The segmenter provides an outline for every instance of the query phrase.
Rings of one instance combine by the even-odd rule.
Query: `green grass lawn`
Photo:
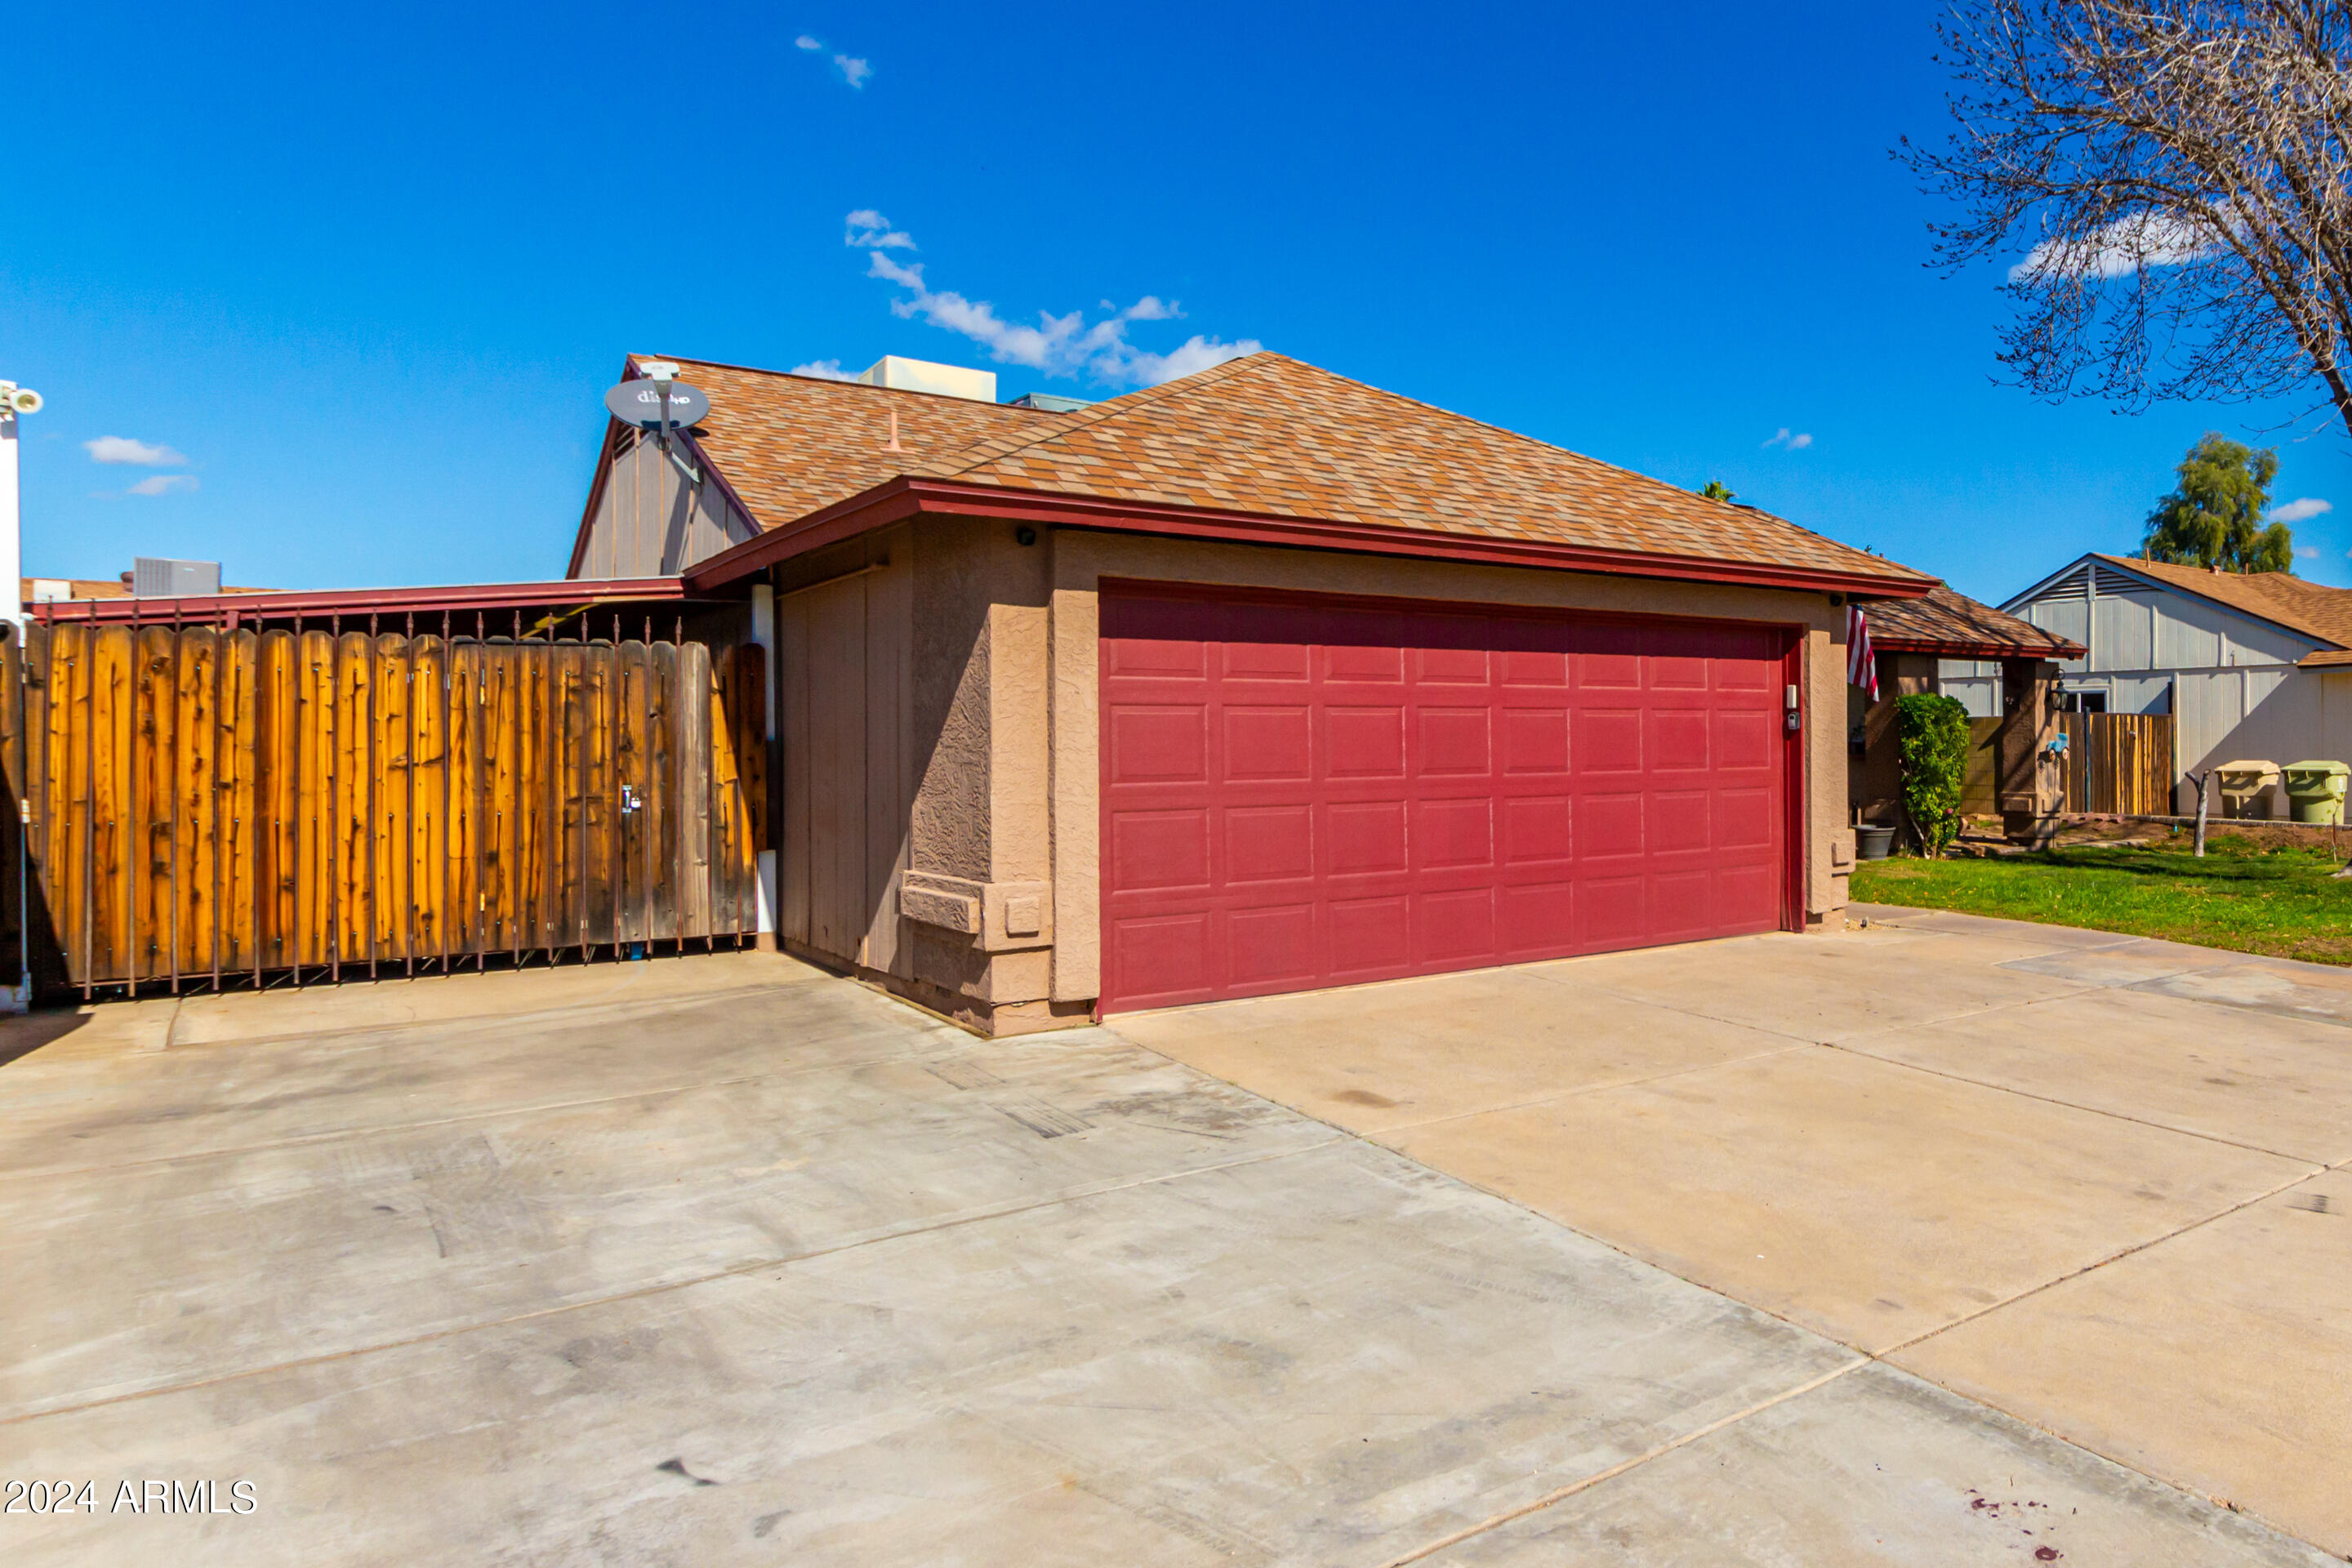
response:
[[[2326,850],[2295,847],[2263,847],[2244,837],[2216,834],[2203,860],[2190,855],[2187,837],[2142,848],[2063,847],[2026,858],[1931,861],[1910,858],[1859,863],[1852,878],[1852,897],[1859,901],[1934,908],[1995,917],[2103,930],[2307,961],[2352,965],[2352,879],[2331,880],[2338,862]]]

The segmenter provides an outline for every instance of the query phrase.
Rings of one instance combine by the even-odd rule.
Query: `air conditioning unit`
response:
[[[133,560],[132,592],[137,597],[216,595],[220,591],[220,566],[218,563],[140,557]]]

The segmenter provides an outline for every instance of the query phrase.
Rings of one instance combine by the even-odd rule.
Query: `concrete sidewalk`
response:
[[[1893,1367],[1911,1372],[2191,1492],[2255,1512],[2337,1554],[2352,1547],[2352,973],[2102,933],[1921,911],[1862,909],[1872,924],[1832,940],[1762,937],[1120,1019],[1127,1036],[1354,1131]],[[1592,1549],[1572,1507],[1507,1535]],[[1613,1518],[1598,1494],[1583,1512]]]
[[[1403,987],[1325,998],[1374,1063],[1301,1115],[1103,1029],[983,1043],[856,985],[770,955],[739,955],[129,1006],[0,1025],[0,1479],[90,1483],[90,1510],[0,1516],[0,1559],[13,1563],[1349,1563],[1457,1562],[2315,1564],[2319,1553],[2242,1517],[1937,1386],[1834,1329],[1852,1289],[1801,1291],[1766,1310],[1688,1279],[1431,1167],[1454,1153],[1382,1147],[1445,1125],[1411,1113],[1407,1041],[1445,1034]],[[1456,1032],[1424,1077],[1458,1119],[1542,1107],[1561,1075],[1615,1077],[1761,1068],[1800,1048],[1768,1025],[1730,1025],[1666,1003],[1565,1027],[1557,982],[1517,972],[1460,979],[1506,1043]],[[2147,1207],[2165,1226],[2305,1157],[2201,1138],[2217,1151]],[[1197,1055],[1242,1012],[1212,1009],[1129,1024]],[[218,1511],[115,1505],[159,1482]],[[1371,1118],[1405,1111],[1367,1139],[1330,1124],[1333,1105]],[[1958,1282],[1903,1301],[1906,1323],[1966,1293]],[[2088,993],[2084,984],[2010,969],[1997,984]],[[1789,942],[1804,962],[1843,944]],[[1635,954],[1610,984],[1644,984]]]

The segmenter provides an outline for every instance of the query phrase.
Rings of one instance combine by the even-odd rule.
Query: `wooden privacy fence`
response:
[[[2068,712],[2057,716],[2067,742],[2063,769],[2063,812],[2143,816],[2169,815],[2173,809],[2175,716],[2171,715]]]
[[[395,964],[402,973],[575,948],[736,938],[757,929],[756,854],[764,821],[764,700],[756,662],[727,659],[717,672],[707,647],[685,641],[470,638],[341,631],[64,625],[33,627],[22,650],[20,724],[5,737],[9,773],[29,807],[30,919],[72,986],[181,986],[242,976],[332,979]]]
[[[1969,718],[1969,747],[1964,774],[1961,811],[1967,815],[1992,816],[2000,813],[1997,737],[2004,721],[1998,718]]]

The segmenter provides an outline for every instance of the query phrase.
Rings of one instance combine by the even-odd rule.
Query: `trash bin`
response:
[[[2352,768],[2338,761],[2311,760],[2287,764],[2284,771],[2285,790],[2292,803],[2293,820],[2305,824],[2337,825],[2342,822],[2348,779],[2352,779]]]
[[[2270,786],[2280,782],[2280,771],[2275,763],[2265,760],[2242,760],[2222,763],[2215,770],[2225,817],[2239,818],[2267,817],[2269,814],[2266,794]]]

